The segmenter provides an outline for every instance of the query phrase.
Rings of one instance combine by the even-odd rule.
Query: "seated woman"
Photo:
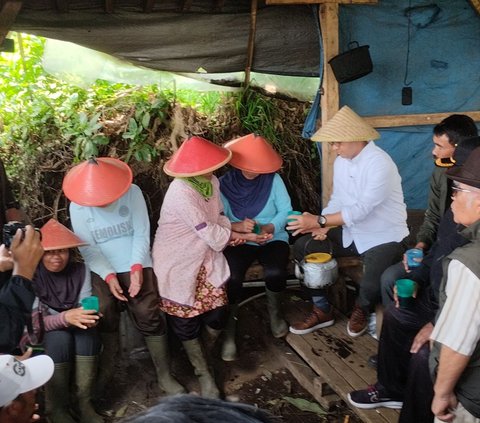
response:
[[[71,395],[71,375],[75,373],[76,401],[81,423],[102,423],[103,419],[94,410],[91,404],[91,392],[96,370],[96,361],[101,345],[95,328],[99,318],[95,310],[85,310],[80,305],[81,300],[91,295],[90,270],[82,263],[78,263],[71,260],[70,248],[86,245],[76,235],[54,219],[50,219],[41,229],[44,254],[33,279],[33,285],[36,296],[33,315],[36,328],[44,328],[43,341],[46,354],[52,358],[55,364],[54,374],[46,386],[46,412],[50,423],[75,423],[69,411]]]
[[[242,233],[247,243],[240,245],[227,247],[224,252],[230,268],[231,276],[227,286],[230,310],[225,339],[222,348],[222,360],[231,361],[236,359],[235,331],[236,327],[236,314],[242,291],[242,284],[247,270],[254,260],[258,260],[264,269],[268,310],[272,335],[277,338],[285,336],[288,332],[288,328],[280,310],[280,293],[286,288],[287,267],[289,256],[288,234],[285,229],[288,213],[292,209],[290,197],[280,176],[276,173],[282,165],[282,158],[262,136],[251,134],[232,141],[224,146],[234,153],[229,164],[235,168],[220,178],[220,188],[226,216],[230,219],[234,231]]]

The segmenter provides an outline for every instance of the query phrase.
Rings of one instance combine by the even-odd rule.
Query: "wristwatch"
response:
[[[318,218],[318,222],[321,228],[325,228],[327,223],[327,220],[325,216],[324,215],[320,215]]]

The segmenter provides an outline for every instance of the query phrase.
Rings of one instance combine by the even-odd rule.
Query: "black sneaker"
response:
[[[389,397],[387,392],[380,384],[376,383],[376,384],[367,386],[367,389],[354,391],[348,394],[348,399],[351,404],[358,408],[365,409],[372,409],[380,407],[383,407],[395,409],[400,409],[403,405],[403,401]]]

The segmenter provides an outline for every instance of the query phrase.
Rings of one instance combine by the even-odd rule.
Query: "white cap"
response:
[[[17,360],[13,355],[0,355],[0,407],[7,405],[19,395],[37,388],[45,384],[51,377],[54,371],[54,364],[52,359],[48,356],[42,355],[21,361]]]

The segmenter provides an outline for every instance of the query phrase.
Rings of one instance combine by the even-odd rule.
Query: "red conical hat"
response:
[[[229,163],[232,166],[241,170],[255,173],[264,174],[276,172],[281,168],[283,161],[280,155],[276,152],[268,141],[261,136],[253,133],[233,140],[225,144],[224,147],[229,149],[233,154],[232,158]]]
[[[165,164],[163,169],[166,174],[176,177],[190,177],[202,175],[213,171],[223,166],[230,160],[232,153],[225,148],[217,145],[210,141],[198,136],[193,136],[183,142],[181,146]]]
[[[40,229],[42,236],[41,244],[42,244],[44,250],[48,251],[68,248],[72,248],[89,244],[81,240],[78,236],[56,220],[52,218]]]
[[[63,190],[66,197],[74,203],[84,206],[100,207],[105,206],[115,201],[128,191],[131,185],[133,178],[132,172],[129,166],[125,163],[117,159],[108,157],[101,157],[103,158],[90,159],[72,168],[66,175],[63,181]]]

